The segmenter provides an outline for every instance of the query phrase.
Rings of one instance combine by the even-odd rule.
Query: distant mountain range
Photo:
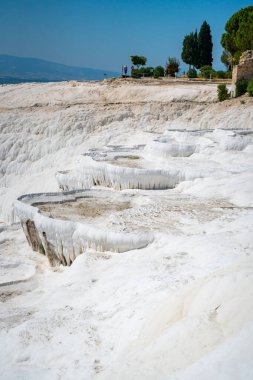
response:
[[[7,55],[0,55],[0,84],[7,83],[36,82],[62,81],[67,80],[99,80],[112,77],[117,77],[121,74],[114,72],[94,69],[69,66],[40,59],[32,58],[25,58]]]

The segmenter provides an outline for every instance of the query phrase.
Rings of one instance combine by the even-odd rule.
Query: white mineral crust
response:
[[[1,162],[0,195],[0,303],[0,378],[6,380],[68,380],[72,379],[95,380],[251,380],[253,376],[253,234],[253,100],[245,96],[243,105],[238,98],[217,104],[217,84],[151,82],[117,80],[98,82],[72,82],[0,86],[0,158]],[[78,221],[52,219],[27,203],[17,201],[17,213],[21,219],[34,218],[41,232],[46,232],[54,244],[62,244],[67,257],[72,261],[71,248],[86,244],[87,238],[97,243],[75,258],[71,266],[51,267],[45,256],[32,250],[28,244],[12,205],[23,194],[58,192],[59,172],[64,172],[60,180],[70,187],[96,187],[96,191],[108,191],[132,197],[133,206],[118,213],[101,216],[98,224],[83,224]],[[119,245],[127,234],[141,231],[154,238],[145,248],[116,253],[106,250],[101,253],[99,241],[104,239],[101,231],[109,231],[105,238]],[[111,162],[102,159],[102,152],[125,150],[140,145],[141,149],[131,154],[141,156],[131,167],[122,166],[122,159],[118,159],[118,166],[113,163],[115,153],[110,153]],[[174,185],[169,189],[129,189],[129,184],[139,181],[153,186],[157,172],[175,174],[158,179]],[[100,182],[104,175],[106,180],[95,184],[89,180],[95,177]],[[95,155],[81,156],[93,151]]]

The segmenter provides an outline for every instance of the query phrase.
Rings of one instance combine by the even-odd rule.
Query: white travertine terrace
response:
[[[247,135],[243,131],[221,130],[207,131],[209,130],[183,131],[176,130],[166,132],[146,145],[143,145],[130,148],[119,146],[107,148],[100,150],[93,150],[80,156],[77,161],[76,166],[73,170],[58,171],[56,174],[56,179],[60,188],[64,191],[68,191],[78,189],[88,189],[94,186],[100,186],[112,188],[117,190],[130,189],[155,190],[173,189],[181,182],[205,177],[209,174],[207,165],[201,168],[194,165],[187,159],[197,153],[201,153],[209,149],[217,149],[221,151],[240,151],[252,144],[252,138],[251,134]],[[180,161],[181,159],[186,159],[186,161]]]
[[[56,178],[60,188],[65,191],[76,189],[81,189],[90,188],[93,186],[101,186],[113,188],[118,190],[127,189],[158,190],[175,188],[176,185],[186,179],[194,178],[194,174],[191,173],[185,174],[183,170],[179,168],[175,169],[171,167],[164,169],[162,164],[156,168],[152,162],[158,152],[152,151],[152,147],[155,143],[155,141],[148,146],[139,146],[131,148],[126,148],[119,146],[99,151],[93,151],[80,156],[75,169],[71,171],[61,171],[56,173]],[[177,144],[177,151],[184,151],[184,145]],[[167,140],[166,149],[171,151],[171,143]],[[186,145],[186,149],[192,149],[190,145]],[[188,154],[182,154],[182,156],[188,156]],[[201,176],[198,172],[197,176]]]
[[[62,193],[57,193],[31,194],[20,197],[15,203],[15,212],[20,220],[27,239],[33,250],[46,254],[52,266],[59,264],[69,265],[74,261],[76,257],[91,248],[100,251],[124,252],[129,250],[142,248],[148,245],[153,239],[152,233],[148,233],[140,231],[126,232],[113,231],[104,227],[99,226],[94,223],[90,223],[78,221],[64,220],[57,219],[44,215],[39,210],[38,205],[43,204],[73,202],[77,199],[81,199],[87,197],[93,197],[95,203],[97,198],[105,197],[104,198],[112,196],[115,201],[129,201],[129,196],[107,192],[97,191],[89,191]]]
[[[50,380],[60,379],[115,380],[143,379],[148,380],[203,380],[243,380],[252,378],[253,315],[253,197],[253,98],[247,97],[217,103],[217,84],[176,83],[162,83],[118,80],[98,83],[76,82],[9,85],[0,87],[0,158],[1,162],[0,195],[0,288],[1,312],[0,346],[1,377],[5,379]],[[21,227],[13,215],[13,202],[23,194],[57,192],[59,188],[54,173],[65,170],[76,171],[79,158],[84,152],[98,164],[130,169],[174,170],[184,174],[187,180],[168,190],[122,190],[123,199],[130,195],[131,208],[110,214],[102,214],[94,219],[94,227],[100,233],[100,227],[126,235],[135,231],[151,231],[154,236],[153,242],[142,249],[124,252],[120,254],[102,253],[89,249],[83,254],[78,255],[71,266],[51,268],[46,257],[33,251],[28,245]],[[47,242],[51,233],[60,234],[53,238],[59,246],[62,238],[72,249],[73,235],[63,226],[82,224],[81,216],[63,221],[57,215],[70,200],[66,198],[66,204],[46,203],[37,207],[35,197],[28,203],[29,196],[20,200],[19,211],[26,217],[34,215],[39,226],[49,228],[46,234]],[[138,144],[143,146],[134,150],[127,148]],[[70,208],[73,216],[78,200]],[[47,202],[47,197],[41,196],[40,202]],[[78,197],[79,191],[69,196]],[[119,193],[109,189],[113,196]],[[51,194],[51,201],[58,201]],[[49,209],[43,214],[38,211]]]
[[[90,188],[97,185],[101,186],[110,187],[120,190],[125,189],[142,189],[146,190],[163,189],[167,189],[174,188],[177,184],[185,179],[185,175],[179,171],[181,170],[143,169],[122,167],[102,162],[95,162],[92,158],[87,157],[80,159],[80,166],[72,171],[61,171],[56,174],[56,178],[60,188],[65,191],[68,190]]]
[[[76,216],[75,220],[64,220],[43,214],[36,206],[40,204],[54,204],[77,200],[81,198],[94,197],[94,202],[99,198],[113,197],[116,202],[127,200],[130,195],[101,190],[86,190],[96,186],[102,186],[118,190],[129,189],[158,190],[175,188],[178,184],[182,182],[214,175],[219,170],[217,166],[200,168],[191,171],[191,165],[186,169],[186,162],[180,162],[181,159],[189,160],[191,155],[215,148],[221,151],[228,150],[241,151],[252,144],[252,135],[239,131],[231,131],[215,130],[214,132],[206,131],[193,131],[189,132],[175,131],[168,131],[148,144],[130,147],[118,146],[110,146],[100,150],[93,149],[80,156],[75,169],[56,173],[56,177],[60,188],[69,193],[51,193],[27,195],[19,198],[15,205],[15,211],[22,224],[28,241],[34,250],[45,252],[52,265],[59,264],[70,265],[79,254],[91,248],[101,251],[111,251],[120,252],[144,247],[152,241],[153,237],[151,233],[113,231],[97,225],[94,221],[80,220]],[[161,168],[170,156],[173,160],[174,168],[170,167]],[[149,167],[150,162],[154,162],[157,155],[156,169]]]

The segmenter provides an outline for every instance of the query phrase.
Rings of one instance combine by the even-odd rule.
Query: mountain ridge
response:
[[[99,69],[94,69],[85,67],[71,66],[49,61],[42,59],[30,57],[20,57],[4,54],[0,54],[0,83],[9,83],[32,82],[32,81],[39,82],[74,80],[99,80],[112,77],[119,76],[119,73],[111,71]]]

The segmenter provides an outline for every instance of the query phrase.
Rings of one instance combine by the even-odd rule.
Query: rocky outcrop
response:
[[[253,77],[253,50],[248,50],[243,53],[242,54],[240,58],[239,64],[233,68],[232,82],[234,83],[239,79],[244,78],[250,81]]]

